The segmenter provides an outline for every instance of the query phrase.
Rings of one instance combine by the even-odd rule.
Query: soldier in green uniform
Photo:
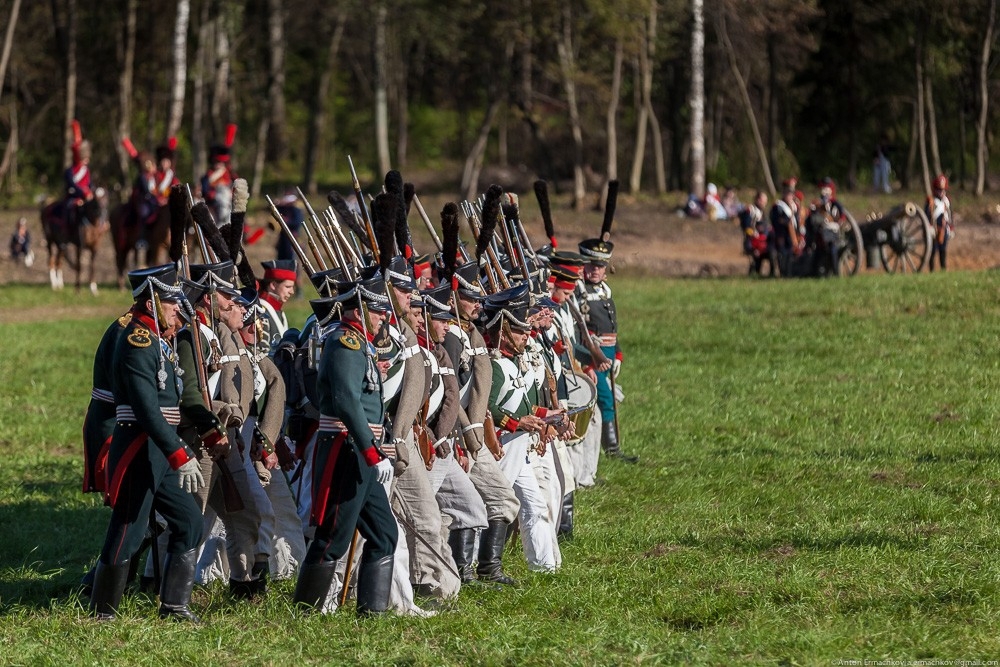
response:
[[[294,596],[295,602],[317,611],[323,605],[334,577],[337,562],[347,551],[356,528],[366,541],[358,575],[357,610],[359,617],[387,611],[392,580],[393,556],[399,534],[383,485],[392,477],[392,465],[379,449],[384,437],[382,387],[371,344],[372,336],[383,325],[389,305],[384,279],[380,274],[349,286],[335,299],[338,308],[330,311],[322,298],[313,306],[329,313],[317,325],[326,326],[340,310],[341,322],[324,340],[317,376],[317,399],[321,416],[312,469],[312,518],[316,531],[301,568]]]
[[[160,616],[199,621],[188,608],[196,561],[196,548],[201,536],[201,515],[191,493],[204,483],[195,454],[177,434],[182,386],[176,357],[162,338],[162,332],[175,326],[183,298],[172,264],[129,273],[135,303],[131,320],[119,335],[112,356],[112,381],[117,419],[109,452],[107,497],[113,512],[97,569],[90,604],[91,611],[100,619],[113,619],[123,593],[131,560],[143,539],[152,508],[159,512],[169,524],[170,539],[160,597]]]
[[[583,272],[584,279],[578,289],[577,295],[589,332],[611,363],[610,367],[595,367],[597,375],[597,402],[602,418],[602,447],[608,456],[633,464],[638,460],[637,456],[625,454],[620,448],[616,417],[616,399],[612,388],[622,364],[622,353],[617,334],[617,314],[610,287],[605,281],[607,267],[612,257],[613,243],[599,239],[588,239],[579,244],[580,253],[587,259]]]

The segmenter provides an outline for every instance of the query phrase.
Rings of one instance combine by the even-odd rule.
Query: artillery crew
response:
[[[113,511],[104,547],[89,585],[93,614],[113,619],[150,524],[166,525],[147,562],[146,581],[160,579],[160,616],[199,622],[189,606],[192,584],[228,579],[230,594],[236,601],[265,595],[268,579],[297,578],[293,601],[304,612],[328,613],[346,599],[356,562],[358,616],[394,613],[427,616],[476,580],[500,587],[516,584],[503,567],[504,548],[512,534],[519,534],[527,566],[532,572],[555,573],[563,560],[558,540],[573,537],[574,492],[581,475],[576,461],[596,402],[606,425],[588,435],[613,458],[635,461],[621,452],[614,403],[621,352],[614,304],[603,273],[613,245],[606,239],[581,243],[581,253],[556,253],[546,259],[509,239],[499,253],[477,242],[476,260],[460,258],[455,206],[442,213],[446,245],[439,258],[423,258],[426,289],[419,291],[399,183],[387,176],[386,191],[375,199],[373,237],[350,230],[336,250],[309,276],[320,295],[301,331],[291,327],[283,306],[294,291],[297,267],[308,259],[264,261],[263,281],[228,258],[242,256],[239,239],[218,239],[220,230],[206,228],[207,243],[219,260],[197,265],[168,265],[130,274],[135,302],[128,314],[110,324],[95,355],[92,399],[85,427],[84,491],[103,491]],[[570,388],[596,381],[599,386],[582,405],[573,405]],[[179,187],[172,188],[169,205],[174,208]],[[184,210],[171,211],[183,224]]]

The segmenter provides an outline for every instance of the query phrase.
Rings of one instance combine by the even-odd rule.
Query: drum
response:
[[[596,403],[597,394],[595,384],[584,374],[572,371],[567,371],[565,377],[568,391],[567,408],[567,414],[575,426],[575,435],[573,439],[567,440],[567,444],[575,444],[584,438],[592,417]]]

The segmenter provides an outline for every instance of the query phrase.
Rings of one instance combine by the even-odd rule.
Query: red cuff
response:
[[[464,449],[456,442],[454,446],[455,446],[455,452],[457,457],[462,457],[466,455]]]
[[[169,455],[167,457],[168,462],[173,470],[176,470],[189,461],[195,456],[189,452],[188,448],[185,446],[176,450]]]
[[[557,340],[552,344],[552,348],[553,352],[557,355],[562,355],[566,351],[566,347],[561,340]]]
[[[201,437],[202,443],[205,447],[212,447],[218,444],[223,439],[224,434],[219,431],[219,429],[212,429]]]
[[[533,409],[533,415],[537,417],[542,419],[546,418],[548,412],[547,408],[536,406]]]
[[[362,451],[363,457],[368,465],[372,467],[376,466],[382,459],[380,454],[376,447],[372,446]]]
[[[620,362],[622,361],[623,357],[621,352],[619,350],[615,355],[615,359]]]
[[[498,425],[500,429],[505,429],[511,432],[515,432],[519,424],[519,420],[506,415],[504,415],[501,419]]]

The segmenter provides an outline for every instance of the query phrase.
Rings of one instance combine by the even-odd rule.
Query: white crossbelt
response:
[[[114,399],[112,391],[103,390],[95,387],[92,390],[92,399],[95,400],[105,402],[114,403]]]
[[[331,416],[321,415],[318,428],[319,431],[326,431],[339,433],[348,431],[346,425],[340,420]],[[368,424],[376,439],[381,439],[383,434],[384,427],[380,424]]]
[[[181,415],[179,407],[164,407],[160,406],[160,411],[167,423],[174,427],[181,423]],[[129,422],[137,421],[132,406],[128,405],[118,405],[116,408],[116,418],[118,421]]]
[[[617,344],[617,333],[610,333],[608,334],[603,334],[595,336],[598,342],[601,347],[606,347],[613,346]]]

